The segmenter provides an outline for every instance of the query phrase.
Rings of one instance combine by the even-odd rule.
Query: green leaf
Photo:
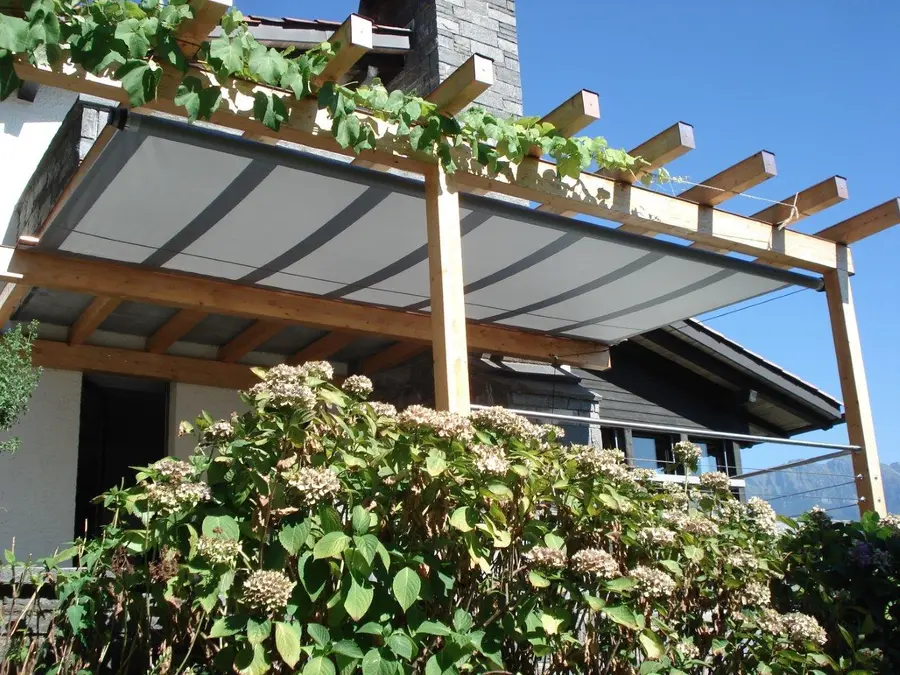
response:
[[[325,627],[316,623],[311,623],[306,625],[307,632],[312,639],[318,644],[323,647],[325,647],[330,643],[331,639],[329,630]]]
[[[351,522],[354,533],[361,536],[368,533],[371,523],[370,512],[358,504],[353,510]],[[374,551],[373,553],[373,560],[374,558]]]
[[[684,553],[687,558],[695,562],[700,562],[704,557],[704,553],[703,549],[696,546],[690,545],[684,546]]]
[[[198,119],[209,120],[218,108],[221,101],[221,89],[214,86],[204,88],[203,83],[197,77],[189,76],[183,80],[179,86],[174,99],[174,103],[185,108],[189,121],[194,122]]]
[[[388,637],[386,641],[386,646],[395,654],[400,657],[410,661],[415,657],[417,651],[414,641],[403,633],[395,632]]]
[[[420,623],[415,629],[416,634],[423,634],[439,636],[447,636],[451,634],[450,630],[447,626],[440,622],[425,620]]]
[[[247,634],[248,640],[252,645],[261,644],[271,634],[272,628],[272,622],[268,619],[260,621],[250,617],[247,622]]]
[[[565,547],[565,540],[561,537],[555,534],[551,533],[547,533],[544,537],[544,542],[548,548],[552,548],[558,550],[563,550]]]
[[[369,586],[358,583],[355,578],[351,577],[351,585],[344,603],[344,607],[350,617],[355,621],[359,621],[365,614],[371,605],[374,595],[373,589]]]
[[[659,564],[664,567],[670,572],[674,575],[679,578],[683,576],[683,571],[680,565],[674,560],[667,559],[659,561]]]
[[[0,56],[0,101],[4,101],[17,90],[21,85],[21,80],[15,72],[12,55],[8,55],[4,56]]]
[[[336,670],[332,661],[326,657],[322,656],[318,656],[308,661],[302,672],[302,675],[336,675]]]
[[[230,615],[216,620],[210,630],[209,637],[214,638],[228,637],[243,631],[247,624],[247,617],[239,615]]]
[[[351,146],[355,145],[360,134],[360,122],[358,117],[352,115],[343,116],[335,120],[333,127],[333,136],[340,146],[345,149]]]
[[[234,667],[240,675],[262,675],[268,671],[270,667],[265,648],[260,644],[244,646],[236,655],[234,663]]]
[[[27,22],[23,19],[5,14],[0,14],[0,49],[4,49],[13,54],[25,52],[29,46],[29,27]]]
[[[130,57],[136,59],[141,59],[147,56],[150,46],[150,42],[144,30],[144,24],[140,19],[132,18],[116,24],[115,37],[126,44]]]
[[[250,72],[255,75],[263,82],[272,86],[279,86],[283,75],[287,72],[288,67],[285,59],[279,51],[272,49],[260,44],[253,51],[250,56],[249,63]]]
[[[315,545],[313,549],[313,555],[315,559],[332,558],[339,558],[350,542],[350,538],[342,532],[329,532],[322,537]]]
[[[660,672],[666,668],[666,665],[658,661],[645,661],[641,664],[640,671],[640,675],[649,675]]]
[[[286,551],[292,555],[297,555],[303,548],[311,530],[311,524],[308,520],[302,523],[293,525],[286,525],[279,533],[278,537],[280,542]]]
[[[474,526],[474,512],[468,507],[464,506],[456,509],[451,516],[449,521],[451,526],[452,527],[463,532],[468,532],[472,530]]]
[[[538,571],[530,570],[528,576],[529,582],[536,588],[545,588],[551,585],[549,580],[548,580],[542,575]]]
[[[608,581],[605,585],[607,590],[615,592],[620,592],[632,590],[636,586],[636,581],[630,577],[623,577],[621,578],[615,579]]]
[[[332,647],[332,652],[356,659],[361,659],[364,657],[364,653],[357,644],[357,643],[351,640],[346,639],[336,642]]]
[[[170,31],[164,31],[159,36],[156,51],[163,61],[174,67],[183,73],[187,71],[189,63],[175,37]]]
[[[66,609],[66,617],[73,633],[77,635],[81,630],[83,626],[83,619],[85,612],[85,608],[83,605],[73,604]]]
[[[244,67],[244,61],[245,49],[239,40],[225,36],[221,36],[210,41],[210,57],[216,70],[223,70],[229,75],[241,72]]]
[[[201,528],[204,536],[211,538],[216,538],[238,540],[240,539],[240,530],[237,521],[232,517],[228,515],[209,515],[204,518]]]
[[[645,631],[640,634],[639,639],[644,650],[648,658],[653,659],[659,659],[664,655],[665,649],[659,637],[653,633],[648,631]]]
[[[272,93],[257,91],[254,95],[254,118],[258,121],[274,131],[278,131],[282,123],[288,120],[288,112],[281,98]]]
[[[155,99],[158,85],[162,75],[162,70],[158,68],[154,70],[147,62],[139,60],[130,60],[116,70],[114,77],[122,82],[122,86],[128,94],[131,105],[135,107],[142,106]]]
[[[387,660],[378,649],[372,649],[366,653],[362,663],[362,671],[363,675],[392,675],[394,671],[395,662]]]
[[[277,650],[284,662],[291,667],[295,666],[299,660],[301,652],[300,645],[300,625],[295,623],[289,623],[277,622],[275,625],[275,641]]]
[[[623,606],[606,606],[603,610],[607,617],[619,624],[633,630],[639,630],[641,627],[637,621],[634,613],[630,608]]]
[[[455,630],[460,633],[466,633],[471,630],[474,624],[474,621],[471,615],[463,609],[458,609],[454,612],[453,625]]]
[[[404,568],[397,573],[394,577],[392,585],[393,592],[405,613],[412,606],[419,597],[421,589],[421,580],[416,572],[410,568]]]
[[[545,632],[549,635],[554,635],[558,634],[560,628],[566,618],[546,611],[541,614],[540,620]]]
[[[58,45],[61,37],[60,26],[53,0],[34,0],[26,14],[29,25],[29,34],[33,44],[43,43],[45,45]]]

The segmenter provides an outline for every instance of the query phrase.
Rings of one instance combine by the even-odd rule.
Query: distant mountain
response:
[[[850,457],[846,457],[747,479],[747,496],[759,496],[768,500],[780,515],[795,516],[817,506],[828,510],[832,517],[840,519],[857,518],[857,510],[855,485],[847,482],[854,480]],[[881,467],[888,511],[892,513],[900,513],[900,461],[892,464],[882,464]]]

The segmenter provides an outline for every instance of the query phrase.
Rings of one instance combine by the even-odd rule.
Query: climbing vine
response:
[[[397,135],[406,138],[414,151],[439,158],[448,172],[456,170],[453,148],[468,147],[476,161],[494,171],[506,164],[519,164],[533,147],[556,160],[558,176],[575,178],[592,166],[613,171],[635,172],[647,163],[619,149],[610,148],[603,137],[565,137],[551,125],[535,117],[500,117],[475,106],[456,116],[444,114],[423,98],[398,90],[388,91],[379,80],[355,88],[335,81],[317,81],[341,45],[324,43],[304,53],[266,47],[254,38],[242,14],[234,9],[223,16],[220,35],[203,43],[193,59],[214,73],[219,83],[234,78],[260,83],[283,91],[257,91],[254,95],[253,118],[275,131],[289,121],[289,110],[282,97],[293,95],[298,101],[314,95],[320,108],[328,110],[335,140],[343,148],[359,152],[375,148],[378,140],[374,128],[355,114],[359,109],[395,126]],[[188,0],[92,0],[33,0],[23,17],[0,13],[0,100],[5,100],[22,84],[13,65],[21,58],[36,66],[57,65],[67,60],[93,74],[120,80],[132,106],[142,106],[157,98],[165,67],[182,74],[173,102],[182,107],[190,121],[209,120],[222,103],[222,89],[189,73],[189,63],[177,40],[178,27],[194,16]],[[665,171],[655,177],[666,180]],[[642,180],[653,180],[649,173]]]

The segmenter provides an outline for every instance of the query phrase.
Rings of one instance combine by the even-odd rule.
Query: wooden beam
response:
[[[217,357],[219,361],[233,363],[269,340],[287,327],[284,323],[258,320],[237,336],[218,350]]]
[[[436,105],[439,111],[447,115],[455,115],[473,102],[494,83],[493,66],[493,60],[478,54],[474,54],[426,96],[426,100]]]
[[[641,169],[634,173],[630,172],[605,173],[617,180],[629,183],[639,182],[646,175],[662,167],[695,148],[694,131],[692,126],[683,122],[678,122],[672,126],[629,151],[629,155],[642,158],[647,164],[643,165]]]
[[[161,354],[168,350],[171,346],[203,320],[207,316],[206,312],[188,309],[182,309],[177,312],[147,340],[146,350],[151,353]]]
[[[307,345],[287,359],[286,363],[290,365],[298,365],[308,361],[326,360],[357,340],[359,336],[355,334],[332,331]]]
[[[552,124],[561,136],[570,137],[576,134],[600,118],[600,105],[598,93],[583,89],[542,118],[540,122]],[[529,155],[536,157],[541,157],[541,150],[539,146],[532,146],[529,150]]]
[[[690,188],[678,195],[681,198],[707,206],[714,206],[724,202],[753,187],[777,175],[774,154],[767,151],[761,151],[730,167],[697,185]]]
[[[468,372],[468,355],[461,244],[459,199],[454,180],[439,165],[425,175],[426,222],[427,226],[430,282],[431,316],[436,408],[467,415],[471,405]]]
[[[0,331],[4,328],[21,303],[31,290],[32,287],[26,284],[9,282],[5,284],[0,292]]]
[[[861,348],[860,338],[850,285],[850,275],[842,269],[824,273],[825,287],[845,410],[845,415],[850,443],[862,446],[863,450],[852,455],[854,473],[863,477],[857,480],[857,493],[860,499],[859,508],[861,513],[874,510],[882,516],[886,515],[887,511],[870,402]]]
[[[121,299],[104,296],[97,296],[89,304],[69,330],[68,337],[68,345],[75,345],[83,344],[90,336],[116,308],[120,303]]]
[[[428,350],[428,346],[419,343],[407,342],[399,342],[367,358],[362,362],[360,370],[364,374],[371,374],[397,366],[422,353]]]
[[[219,24],[223,16],[232,6],[231,0],[190,0],[189,4],[193,12],[193,17],[180,25],[176,34],[176,40],[178,44],[188,61],[193,60],[204,41],[208,40],[210,34]]]
[[[0,246],[0,279],[76,292],[106,295],[122,299],[206,312],[293,323],[326,329],[375,335],[430,344],[432,339],[431,317],[427,314],[380,307],[290,292],[108,262],[69,257],[29,249],[14,249]],[[590,340],[561,337],[473,322],[467,325],[469,345],[475,350],[547,361],[558,360],[563,363],[601,370],[610,367],[608,346]]]
[[[331,80],[339,81],[363,55],[374,47],[372,35],[373,27],[372,21],[356,14],[351,14],[328,40],[337,50],[336,55],[330,60],[321,74],[317,77],[317,82],[321,83]]]
[[[891,227],[900,223],[900,198],[894,198],[882,204],[818,232],[816,236],[843,244],[851,244]]]
[[[773,204],[750,217],[781,228],[810,216],[847,199],[849,195],[846,179],[840,176],[833,176],[813,186],[785,198],[778,204]]]
[[[454,177],[460,188],[470,192],[490,191],[544,204],[549,211],[581,213],[698,241],[759,257],[769,263],[781,263],[814,271],[836,268],[836,244],[797,232],[790,232],[783,237],[773,238],[770,227],[742,216],[712,209],[701,212],[698,206],[658,192],[620,183],[602,175],[583,173],[578,179],[557,179],[555,164],[532,158],[494,173],[477,163],[460,148],[459,169]],[[332,123],[327,110],[319,110],[315,99],[295,100],[285,92],[266,88],[251,82],[228,80],[221,89],[225,102],[210,119],[212,123],[277,139],[350,155],[353,150],[340,148],[331,134]],[[84,73],[71,65],[54,66],[55,70],[35,67],[22,58],[15,61],[15,70],[20,77],[45,85],[128,103],[120,82]],[[406,137],[397,134],[397,128],[360,110],[357,114],[363,124],[371,125],[377,140],[377,148],[363,153],[365,159],[388,167],[421,174],[439,161],[434,157],[411,150]],[[269,91],[282,98],[289,114],[277,133],[253,119],[253,91]],[[151,102],[146,108],[184,117],[184,111],[169,98]],[[190,67],[187,73],[210,85],[218,84],[213,73]],[[163,79],[171,78],[176,86],[181,75],[164,72]]]
[[[99,372],[160,379],[169,381],[231,389],[244,389],[259,381],[246,366],[201,359],[150,353],[139,351],[87,345],[68,345],[63,342],[38,340],[34,343],[32,356],[34,365],[48,368],[86,372]]]

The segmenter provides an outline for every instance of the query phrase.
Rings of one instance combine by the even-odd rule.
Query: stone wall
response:
[[[427,94],[475,52],[494,60],[495,84],[476,101],[491,111],[505,116],[522,114],[522,96],[514,0],[360,0],[359,13],[378,23],[400,26],[410,26],[413,30],[413,46],[403,71],[388,84],[392,87]]]

